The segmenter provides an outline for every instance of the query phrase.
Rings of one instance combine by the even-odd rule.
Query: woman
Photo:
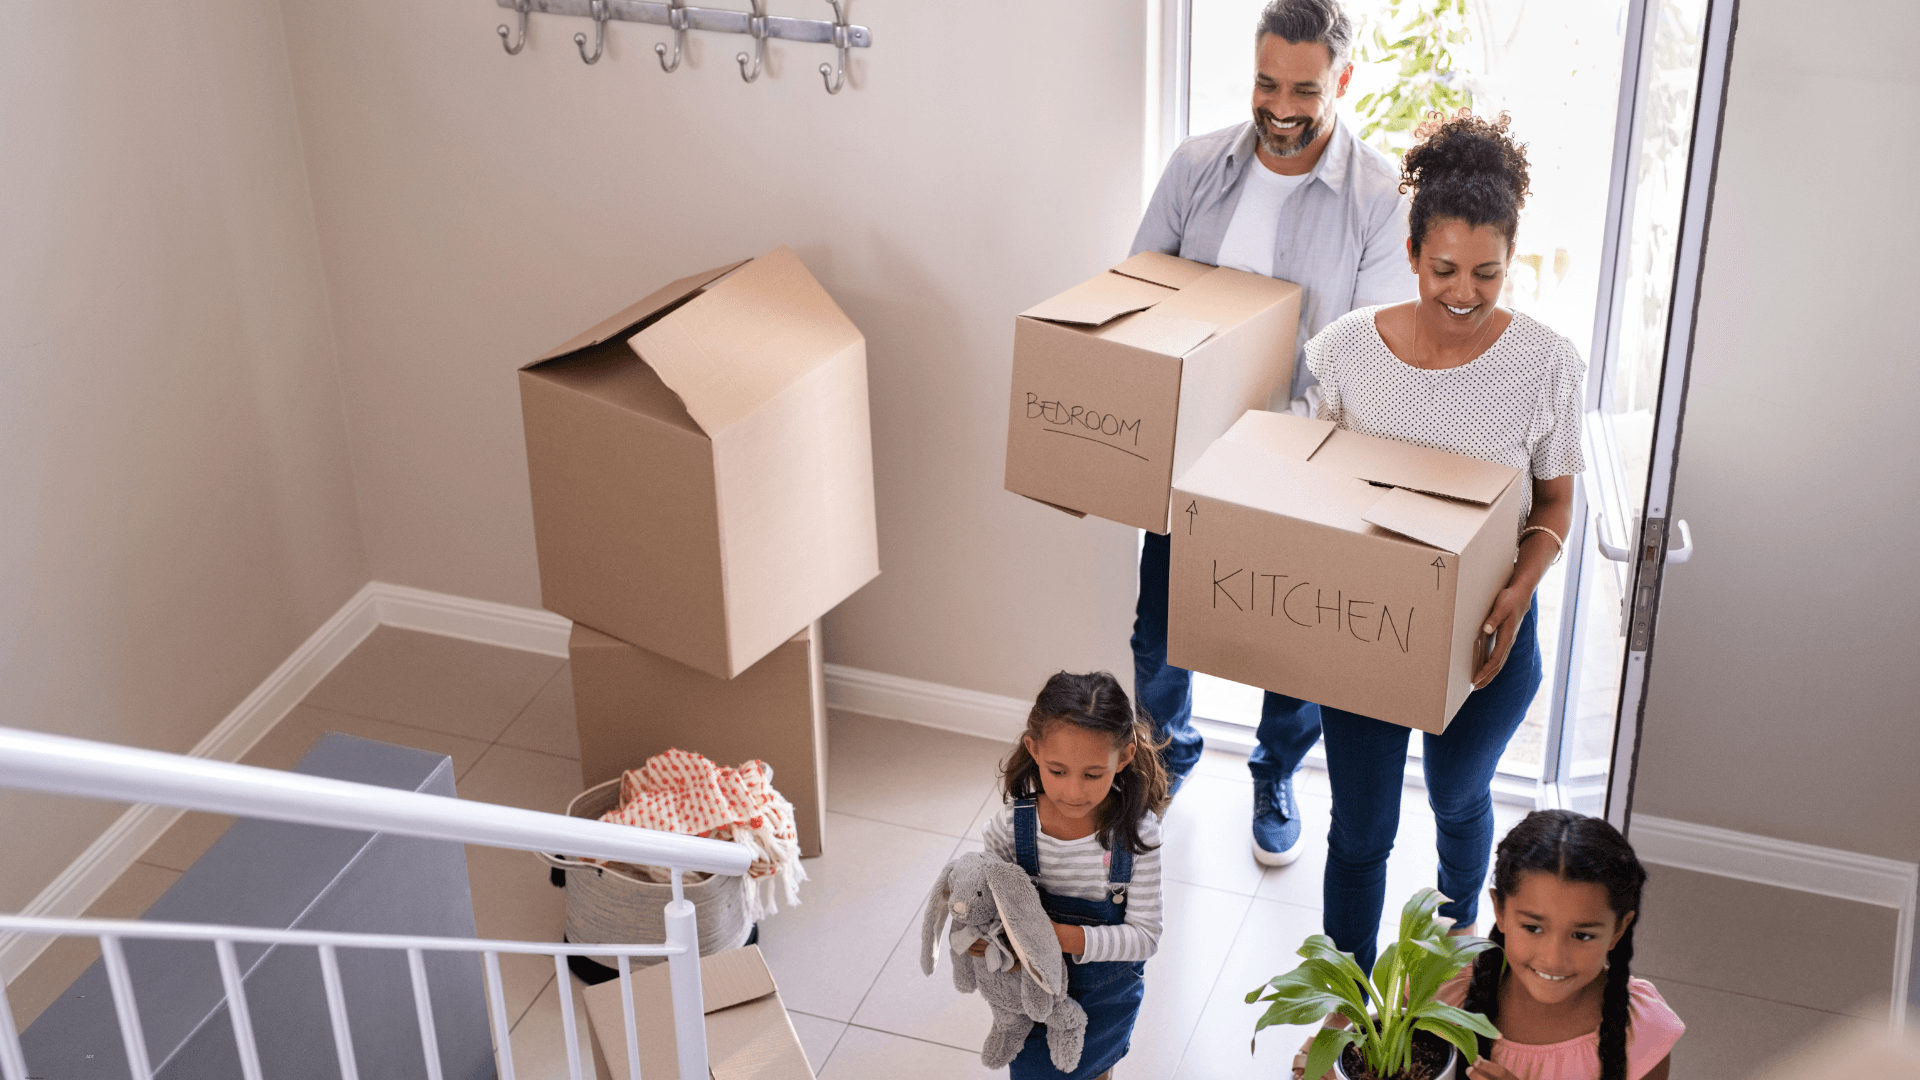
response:
[[[1468,698],[1443,735],[1425,734],[1424,769],[1437,829],[1438,889],[1453,900],[1440,910],[1463,933],[1473,926],[1494,838],[1490,783],[1505,746],[1523,719],[1542,678],[1533,592],[1549,566],[1558,559],[1571,519],[1574,474],[1584,469],[1580,442],[1582,359],[1569,341],[1526,315],[1496,306],[1513,254],[1519,211],[1529,190],[1525,149],[1508,138],[1506,116],[1490,123],[1461,111],[1454,119],[1422,125],[1423,141],[1404,157],[1402,191],[1413,190],[1407,252],[1420,282],[1417,301],[1356,310],[1330,325],[1306,346],[1307,364],[1322,386],[1321,417],[1353,430],[1526,469],[1532,487],[1520,513],[1518,561],[1484,621],[1484,644]],[[1409,729],[1323,706],[1323,731],[1333,796],[1323,910],[1327,933],[1370,970],[1384,901],[1386,866],[1397,829]]]

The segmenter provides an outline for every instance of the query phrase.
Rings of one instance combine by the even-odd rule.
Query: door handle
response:
[[[1630,562],[1633,552],[1627,546],[1616,546],[1608,542],[1609,528],[1605,511],[1598,511],[1595,521],[1595,539],[1600,552],[1607,559],[1623,563]],[[1668,546],[1665,562],[1669,567],[1687,562],[1693,553],[1690,529],[1686,521],[1682,519],[1674,522],[1680,541],[1679,547]]]

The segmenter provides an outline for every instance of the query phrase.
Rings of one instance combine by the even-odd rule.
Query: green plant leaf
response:
[[[1270,993],[1256,999],[1272,1002],[1270,1008],[1256,1023],[1256,1032],[1276,1023],[1297,1024],[1317,1023],[1331,1012],[1350,1013],[1347,996],[1322,985],[1315,972],[1307,970],[1308,964],[1270,981],[1266,986]],[[1261,992],[1257,990],[1248,999],[1251,1004]]]
[[[1438,1036],[1453,1045],[1463,1056],[1465,1063],[1470,1064],[1479,1056],[1478,1042],[1472,1033],[1455,1025],[1431,1019],[1422,1019],[1415,1022],[1415,1028]],[[1465,1071],[1464,1065],[1458,1072],[1463,1075]]]
[[[1308,1055],[1303,1076],[1317,1079],[1325,1075],[1345,1048],[1359,1040],[1360,1033],[1352,1029],[1322,1028],[1315,1037]]]
[[[1491,1038],[1499,1038],[1500,1032],[1484,1015],[1437,1001],[1430,1001],[1411,1012],[1419,1019],[1448,1023]]]
[[[1424,887],[1414,893],[1403,907],[1399,930],[1399,940],[1431,939],[1436,936],[1446,936],[1442,928],[1437,935],[1434,931],[1438,922],[1436,916],[1438,909],[1449,900],[1432,887]]]

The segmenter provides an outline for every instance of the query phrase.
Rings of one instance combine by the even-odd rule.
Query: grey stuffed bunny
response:
[[[1049,1055],[1055,1068],[1071,1073],[1081,1058],[1087,1022],[1085,1011],[1068,993],[1066,960],[1034,884],[1019,866],[983,853],[968,853],[947,863],[930,894],[923,924],[921,963],[923,974],[932,975],[944,924],[950,914],[956,929],[968,928],[974,933],[955,935],[954,984],[963,994],[978,990],[992,1010],[993,1024],[982,1050],[982,1062],[988,1069],[1003,1069],[1019,1054],[1035,1022],[1046,1024]],[[968,956],[959,942],[991,937],[1002,928],[1020,963],[1014,970],[997,970],[991,959]]]

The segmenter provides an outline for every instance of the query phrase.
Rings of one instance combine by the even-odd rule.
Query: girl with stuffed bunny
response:
[[[1038,1024],[1009,1068],[1014,1080],[1099,1080],[1125,1055],[1143,997],[1145,961],[1155,953],[1162,926],[1158,816],[1169,802],[1168,783],[1147,718],[1136,712],[1117,680],[1108,673],[1073,674],[1062,671],[1048,679],[1029,715],[1024,736],[1002,768],[1005,806],[985,827],[987,853],[1020,866],[1035,883],[1067,962],[1069,994],[1086,1012],[1087,1024],[1080,1061],[1070,1073],[1057,1069],[1050,1058],[1043,1025]]]

